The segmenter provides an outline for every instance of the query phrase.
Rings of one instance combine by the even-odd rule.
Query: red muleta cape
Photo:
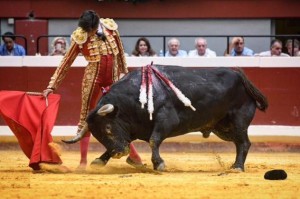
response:
[[[30,159],[29,166],[35,170],[40,170],[39,163],[62,164],[62,162],[58,155],[52,151],[48,144],[53,141],[51,134],[56,118],[60,100],[60,95],[56,94],[50,94],[48,97],[48,108],[46,105],[46,101],[44,97],[40,95],[31,95],[21,91],[0,91],[0,114],[3,118],[18,140],[20,146],[26,156]]]

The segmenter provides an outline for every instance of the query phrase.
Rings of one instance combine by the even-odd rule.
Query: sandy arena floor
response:
[[[104,198],[124,198],[129,199],[134,198],[138,199],[157,198],[161,199],[168,198],[176,199],[181,198],[265,198],[299,198],[300,194],[300,161],[299,153],[280,153],[276,152],[266,153],[249,153],[245,166],[246,172],[242,173],[233,173],[227,172],[235,157],[235,153],[186,153],[182,152],[167,153],[161,152],[162,157],[165,161],[167,167],[166,171],[162,173],[156,172],[151,172],[152,165],[150,159],[150,153],[146,152],[140,153],[149,170],[138,170],[125,163],[125,157],[118,160],[113,159],[102,169],[97,171],[89,169],[84,172],[75,172],[79,158],[79,152],[75,151],[63,151],[62,158],[65,166],[69,167],[73,172],[64,174],[47,172],[41,173],[33,173],[28,166],[28,160],[21,150],[0,150],[0,198]],[[265,172],[273,169],[284,169],[287,173],[289,177],[285,180],[273,181],[263,179]],[[93,151],[89,153],[89,162],[100,155],[98,152]]]

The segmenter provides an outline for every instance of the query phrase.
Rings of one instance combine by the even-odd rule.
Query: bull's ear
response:
[[[97,114],[101,116],[105,116],[105,115],[114,111],[114,106],[111,104],[107,104],[103,106],[97,111]]]

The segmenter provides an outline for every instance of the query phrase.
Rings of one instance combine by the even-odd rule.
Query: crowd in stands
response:
[[[195,39],[194,48],[193,50],[187,51],[180,48],[180,42],[178,38],[172,38],[168,40],[167,45],[167,50],[164,54],[160,53],[159,55],[155,52],[151,46],[149,39],[145,37],[140,37],[136,42],[135,46],[131,54],[126,53],[127,56],[140,57],[158,56],[169,57],[215,57],[217,56],[216,52],[208,48],[208,44],[206,39],[200,37]],[[256,53],[251,49],[245,46],[245,39],[241,36],[239,37],[233,37],[223,55],[224,56],[262,56],[260,57],[269,56],[278,56],[283,57],[296,56],[300,56],[299,40],[295,39],[288,39],[285,44],[286,49],[288,53],[282,53],[283,45],[282,41],[278,39],[274,39],[271,41],[269,49],[260,53]],[[20,45],[15,42],[16,36],[11,32],[7,32],[2,35],[2,39],[4,43],[0,47],[0,56],[22,56],[26,55],[24,47]],[[66,38],[62,37],[57,37],[53,39],[51,46],[52,49],[49,55],[53,56],[60,55],[65,55],[69,46]]]
[[[296,56],[300,56],[299,41],[295,39],[294,40],[288,39],[285,46],[287,48],[288,54],[282,52],[283,46],[282,42],[277,39],[272,40],[270,46],[269,50],[260,53],[256,53],[251,49],[245,46],[244,38],[241,36],[232,38],[228,48],[224,51],[224,56],[278,56],[283,57]],[[179,39],[175,38],[171,38],[167,43],[168,50],[166,51],[164,55],[159,55],[166,57],[215,57],[217,56],[216,52],[208,48],[207,42],[205,38],[195,38],[195,49],[188,52],[184,50],[180,49],[180,43]],[[157,56],[156,52],[151,48],[151,45],[148,39],[144,37],[142,37],[137,40],[134,51],[133,49],[132,56],[140,57],[151,56]],[[294,44],[294,50],[292,50],[293,46]]]

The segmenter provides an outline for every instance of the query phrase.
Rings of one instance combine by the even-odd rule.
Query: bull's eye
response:
[[[106,130],[111,130],[111,125],[109,124],[106,125]]]
[[[107,124],[105,128],[105,130],[107,134],[111,134],[111,129],[112,129],[110,124]]]

